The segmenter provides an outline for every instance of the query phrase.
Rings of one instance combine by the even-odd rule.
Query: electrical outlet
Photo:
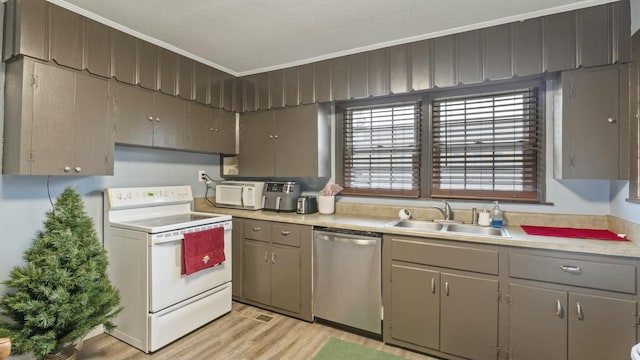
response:
[[[198,173],[198,181],[201,182],[205,182],[206,179],[205,174],[206,176],[206,171],[204,170],[199,170]]]

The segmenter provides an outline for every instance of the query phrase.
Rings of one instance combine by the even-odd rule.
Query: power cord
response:
[[[216,180],[210,177],[208,174],[205,173],[201,176],[205,178],[205,191],[204,198],[207,203],[214,207],[215,207],[215,203],[210,200],[208,196],[208,192],[211,183],[216,183],[223,180]]]

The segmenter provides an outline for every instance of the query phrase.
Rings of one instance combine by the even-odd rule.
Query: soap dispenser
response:
[[[491,227],[498,228],[502,228],[503,226],[503,215],[501,210],[499,207],[498,201],[494,201],[494,206],[491,212]]]

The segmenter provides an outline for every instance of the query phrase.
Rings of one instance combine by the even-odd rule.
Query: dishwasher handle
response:
[[[350,236],[346,234],[321,234],[315,233],[315,240],[327,241],[334,242],[350,244],[355,245],[366,246],[377,245],[381,238],[365,238],[357,236]]]

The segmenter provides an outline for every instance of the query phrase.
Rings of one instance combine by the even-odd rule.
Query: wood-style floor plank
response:
[[[360,344],[412,360],[436,360],[434,358],[400,348],[387,345],[377,340],[344,331],[319,323],[310,323],[243,304],[234,302],[230,313],[151,354],[146,354],[107,334],[102,334],[85,341],[79,354],[79,360],[176,360],[205,360],[227,359],[250,360],[290,359],[294,360],[311,359],[330,337],[338,338]],[[253,318],[259,314],[265,314],[273,318],[265,323]]]

